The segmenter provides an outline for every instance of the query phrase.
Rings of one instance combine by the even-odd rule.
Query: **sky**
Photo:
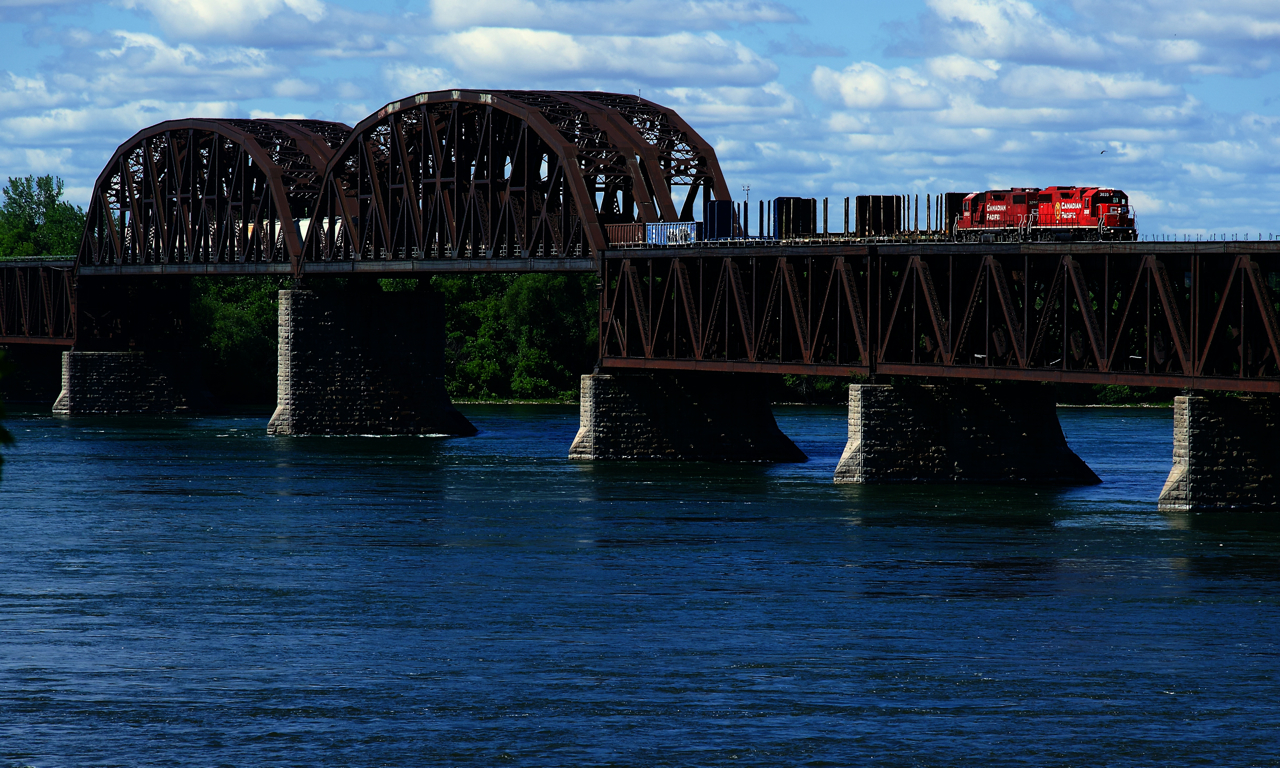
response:
[[[95,178],[115,147],[149,124],[180,117],[310,117],[354,124],[385,104],[420,91],[443,89],[585,89],[635,93],[675,109],[715,148],[736,200],[748,184],[752,200],[792,195],[840,198],[860,194],[931,194],[1015,186],[1092,185],[1120,188],[1129,193],[1143,234],[1280,236],[1280,0],[842,0],[396,0],[364,2],[301,0],[0,0],[0,178],[51,173],[66,179],[68,200],[86,205]]]

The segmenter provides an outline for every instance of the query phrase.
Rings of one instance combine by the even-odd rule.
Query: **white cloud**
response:
[[[76,170],[70,162],[72,152],[69,148],[51,149],[21,148],[13,149],[0,149],[0,164],[7,166],[17,166],[26,169],[28,173],[42,174],[51,173],[65,173]]]
[[[189,44],[170,45],[152,34],[118,30],[86,41],[95,45],[69,49],[59,70],[48,77],[63,99],[106,107],[136,99],[215,100],[255,97],[270,92],[272,85],[288,81],[285,68],[272,62],[266,51],[240,47],[199,48]]]
[[[251,120],[268,119],[304,119],[308,116],[300,113],[283,113],[283,114],[262,110],[251,110],[249,116]]]
[[[326,16],[326,5],[319,0],[122,0],[125,8],[138,8],[148,10],[166,29],[179,31],[183,36],[191,38],[218,37],[239,37],[254,29],[273,16],[295,16],[315,24]]]
[[[170,46],[154,35],[118,30],[112,33],[117,42],[116,46],[98,51],[97,56],[107,65],[120,64],[136,75],[183,76],[209,76],[215,72],[224,76],[255,78],[277,74],[281,71],[270,64],[264,51],[251,48],[222,48],[200,49],[188,44]]]
[[[1204,40],[1265,41],[1280,41],[1280,6],[1266,0],[1073,0],[1074,7],[1089,18],[1109,16],[1125,18],[1124,29],[1145,37],[1160,37],[1170,39],[1178,36]]]
[[[1179,98],[1182,93],[1182,88],[1146,79],[1136,74],[1108,74],[1043,66],[1026,66],[1012,69],[1000,79],[1000,87],[1005,93],[1026,103],[1055,103],[1077,101],[1113,100],[1136,101],[1155,99]]]
[[[656,37],[574,36],[558,32],[511,28],[486,28],[453,33],[435,41],[435,53],[450,60],[456,71],[500,85],[553,81],[564,83],[618,80],[667,85],[759,85],[772,80],[778,71],[777,66],[737,41],[728,41],[713,33],[696,34],[684,32]]]
[[[56,108],[36,115],[0,118],[0,136],[19,143],[35,140],[56,144],[82,140],[85,136],[120,135],[121,140],[145,127],[167,120],[194,117],[216,118],[234,116],[239,110],[234,102],[173,102],[153,100],[142,100],[111,107]]]
[[[912,110],[936,109],[946,105],[944,93],[933,87],[928,80],[909,68],[884,69],[871,62],[855,62],[839,73],[821,65],[813,71],[812,84],[819,97],[829,102],[853,109],[889,109]]]
[[[425,26],[426,15],[409,13],[392,14],[354,10],[316,0],[130,0],[117,0],[125,7],[156,20],[166,39],[194,42],[248,45],[271,50],[288,51],[310,57],[340,59],[402,55],[407,50],[401,39],[421,38],[434,32]]]
[[[396,63],[383,68],[383,77],[394,93],[405,95],[415,94],[421,92],[441,90],[459,86],[460,82],[446,70],[438,67],[418,66],[406,63]]]
[[[1001,65],[997,60],[989,59],[980,62],[957,54],[951,54],[930,59],[925,62],[926,70],[937,79],[952,81],[961,81],[970,78],[985,81],[995,79],[998,75]]]
[[[659,102],[676,110],[688,121],[701,125],[718,126],[732,124],[757,124],[789,119],[802,115],[805,110],[800,100],[777,82],[756,88],[727,87],[713,88],[665,88],[657,98]]]
[[[977,59],[994,59],[1031,62],[1096,62],[1107,53],[1098,41],[1087,35],[1078,35],[1051,22],[1031,3],[1024,0],[926,0],[940,25],[943,37],[956,52]]]
[[[304,80],[300,78],[286,78],[276,82],[272,87],[272,94],[287,98],[299,98],[316,95],[320,90],[320,86],[316,83]]]
[[[619,34],[656,35],[669,34],[673,28],[697,31],[726,28],[741,24],[795,23],[800,19],[789,9],[778,3],[755,0],[590,0],[573,2],[565,0],[431,0],[432,21],[439,29],[460,30],[477,27],[509,27],[595,34]]]
[[[17,76],[12,73],[2,73],[0,77],[0,109],[9,112],[19,112],[34,108],[48,108],[66,100],[50,91],[47,82],[43,76],[31,78]]]
[[[366,103],[359,103],[341,102],[334,105],[334,117],[337,121],[346,123],[353,126],[368,116],[372,110]]]

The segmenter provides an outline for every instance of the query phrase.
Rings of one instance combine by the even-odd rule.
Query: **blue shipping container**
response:
[[[647,224],[647,243],[654,245],[676,245],[693,243],[699,240],[698,234],[699,222],[673,222],[671,223],[653,223]]]

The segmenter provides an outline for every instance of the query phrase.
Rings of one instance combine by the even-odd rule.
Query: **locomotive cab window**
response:
[[[1005,195],[1001,194],[994,194],[994,192],[991,196],[993,200],[999,201],[1003,201],[1005,199]]]
[[[1049,193],[1043,193],[1038,195],[1038,201],[1042,203],[1047,203],[1052,202],[1052,195]]]

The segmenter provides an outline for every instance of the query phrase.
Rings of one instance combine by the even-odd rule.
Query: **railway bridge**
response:
[[[6,262],[0,267],[0,345],[63,345],[63,389],[54,410],[65,415],[180,410],[194,405],[196,386],[182,365],[187,284],[193,275],[282,275],[294,281],[280,296],[278,406],[268,429],[273,433],[474,433],[443,387],[443,305],[431,292],[382,293],[375,278],[483,271],[579,271],[599,275],[599,369],[583,378],[581,427],[570,457],[792,461],[805,457],[778,428],[752,373],[851,376],[848,443],[836,482],[1014,481],[1088,484],[1099,480],[1065,444],[1047,381],[1176,387],[1174,466],[1160,500],[1163,509],[1270,507],[1280,504],[1275,428],[1280,417],[1280,242],[950,242],[943,197],[926,199],[924,224],[899,197],[862,199],[836,232],[827,206],[781,198],[755,215],[732,200],[712,147],[672,110],[634,96],[600,92],[452,91],[424,93],[389,104],[356,126],[309,120],[175,120],[148,127],[119,146],[94,185],[84,236],[74,259]]]

